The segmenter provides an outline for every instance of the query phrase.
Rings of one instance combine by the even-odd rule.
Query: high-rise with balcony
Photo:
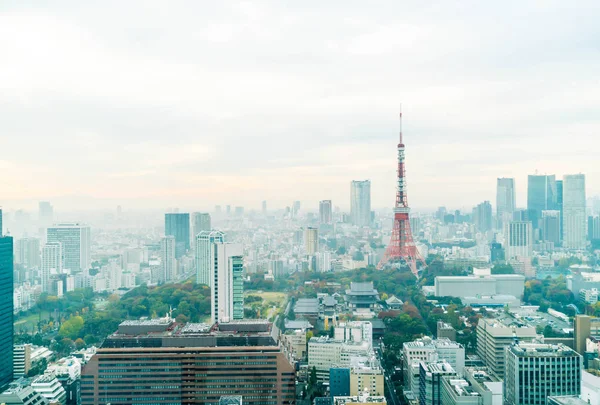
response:
[[[165,236],[173,236],[175,239],[175,250],[176,258],[178,259],[186,254],[190,247],[190,219],[188,213],[167,213],[165,216]]]
[[[62,247],[63,263],[63,269],[72,272],[77,272],[90,269],[91,263],[91,256],[90,252],[91,242],[90,226],[77,223],[56,224],[51,227],[47,228],[47,243],[60,243]]]
[[[13,305],[13,238],[9,236],[0,236],[0,336],[0,392],[12,381],[13,375],[13,336],[14,332]]]
[[[362,227],[371,225],[371,184],[370,180],[365,180],[363,181],[352,181],[351,186],[351,218],[354,225]]]
[[[586,228],[587,223],[586,210],[586,202],[585,175],[580,174],[574,175],[565,175],[563,181],[563,246],[567,248],[576,249],[581,249],[585,248],[587,235]]]
[[[504,378],[505,382],[505,405],[534,405],[545,404],[547,396],[556,396],[579,395],[581,390],[581,379],[583,363],[582,358],[577,352],[561,344],[556,345],[533,343],[515,343],[507,348],[505,352],[505,362],[506,366]]]
[[[513,213],[516,209],[516,205],[515,182],[514,178],[497,178],[497,184],[496,209],[497,221],[499,229],[503,229],[504,224],[512,220]]]

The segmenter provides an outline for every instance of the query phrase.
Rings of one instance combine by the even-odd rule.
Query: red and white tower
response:
[[[400,141],[397,148],[398,156],[396,202],[394,210],[394,220],[391,240],[386,249],[384,256],[379,263],[377,268],[382,269],[389,264],[396,263],[408,265],[414,275],[418,276],[417,262],[421,263],[424,268],[425,262],[421,256],[414,242],[411,230],[409,215],[410,209],[408,205],[406,181],[405,160],[405,146],[403,142],[402,129],[402,111],[399,115],[400,123]]]

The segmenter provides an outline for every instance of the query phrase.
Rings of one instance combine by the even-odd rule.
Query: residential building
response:
[[[91,255],[90,251],[91,245],[91,235],[90,226],[78,223],[65,223],[51,226],[47,230],[47,244],[60,243],[62,251],[62,266],[63,270],[67,270],[72,273],[87,270],[91,267]]]
[[[538,222],[541,217],[542,210],[552,210],[556,209],[557,203],[557,196],[556,179],[555,175],[528,175],[528,188],[527,207],[530,218],[528,219],[532,222],[533,228],[538,229]]]
[[[42,249],[41,264],[41,282],[42,292],[50,292],[50,276],[54,274],[63,274],[63,255],[62,244],[59,242],[47,242]]]
[[[332,205],[332,201],[330,200],[322,200],[319,204],[319,214],[320,224],[329,225],[333,224]]]
[[[369,179],[364,181],[352,181],[351,186],[351,216],[353,224],[360,227],[371,225],[371,183]]]
[[[586,239],[587,235],[586,228],[586,202],[585,175],[581,174],[575,175],[565,175],[563,182],[563,221],[564,225],[563,232],[563,246],[567,248],[576,249],[584,249],[586,246]]]
[[[213,267],[211,290],[211,320],[214,322],[228,322],[232,320],[242,320],[244,315],[243,278],[243,245],[236,243],[214,242],[211,251],[211,263]]]
[[[153,404],[185,403],[190,404],[215,404],[224,396],[242,396],[244,405],[275,404],[295,404],[295,371],[277,342],[276,328],[268,322],[259,320],[243,321],[233,321],[217,325],[199,324],[180,325],[167,318],[142,321],[124,321],[114,334],[108,337],[82,371],[81,405],[126,405],[145,402],[149,397]]]
[[[0,390],[4,389],[13,380],[13,343],[14,329],[13,300],[14,296],[13,291],[13,238],[9,236],[0,236],[0,335]]]
[[[214,243],[224,243],[225,235],[223,232],[217,231],[202,231],[196,235],[196,267],[197,271],[196,278],[196,283],[207,285],[212,288],[214,277]]]
[[[209,213],[194,212],[192,215],[193,226],[192,241],[195,241],[196,237],[200,232],[205,231],[209,232],[212,230],[211,225],[211,218]]]
[[[427,363],[422,361],[419,365],[420,374],[419,383],[419,405],[447,405],[442,402],[442,396],[441,392],[442,388],[442,380],[444,376],[456,376],[456,372],[451,365],[445,362],[433,363]]]
[[[170,282],[175,280],[178,274],[177,267],[176,250],[177,252],[177,244],[176,240],[174,236],[167,235],[161,239],[160,247],[160,251],[162,274],[162,282]]]
[[[515,178],[497,178],[497,188],[496,211],[499,229],[504,229],[504,224],[512,220],[513,213],[516,208]]]
[[[32,389],[41,395],[51,404],[65,404],[66,402],[67,396],[66,392],[56,377],[53,373],[45,373],[44,375],[40,376],[34,380],[31,384]]]
[[[533,405],[544,404],[548,396],[579,395],[581,391],[582,357],[575,351],[562,344],[556,345],[533,343],[515,343],[507,348],[505,354],[505,404],[510,405]]]
[[[304,241],[305,243],[305,250],[307,255],[314,256],[318,252],[319,246],[318,229],[316,228],[308,227],[305,231]]]
[[[176,259],[178,259],[186,254],[190,247],[190,220],[189,213],[165,213],[165,236],[173,236],[175,239],[175,253]]]
[[[512,221],[507,224],[505,232],[506,242],[505,241],[506,258],[510,259],[518,257],[531,257],[533,253],[533,233],[532,222],[528,221]]]
[[[478,322],[476,333],[477,333],[477,354],[492,373],[500,377],[504,377],[505,363],[504,350],[508,347],[517,339],[522,342],[532,342],[536,337],[537,333],[535,327],[520,327],[503,324],[499,319],[481,318]]]

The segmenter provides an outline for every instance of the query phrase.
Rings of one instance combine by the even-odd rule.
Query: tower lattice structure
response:
[[[407,197],[405,158],[405,146],[403,142],[402,127],[402,112],[399,113],[400,127],[400,141],[397,148],[398,159],[396,197],[396,201],[394,211],[393,229],[391,239],[383,257],[379,263],[377,268],[382,269],[387,265],[392,263],[405,264],[409,267],[412,273],[417,277],[418,273],[417,263],[419,263],[424,267],[425,263],[416,246],[413,239],[410,223],[410,210]]]

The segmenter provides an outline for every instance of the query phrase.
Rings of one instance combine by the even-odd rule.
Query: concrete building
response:
[[[351,216],[353,224],[360,227],[371,225],[371,183],[368,179],[364,181],[352,181],[351,186]]]
[[[31,359],[32,346],[29,343],[24,345],[15,345],[13,355],[13,374],[14,378],[17,378],[26,376],[32,366]]]
[[[210,262],[213,266],[213,272],[211,290],[211,320],[214,322],[228,322],[232,320],[242,320],[244,315],[243,278],[244,261],[243,260],[243,246],[238,243],[214,242],[211,251],[211,260]]]
[[[332,339],[326,336],[321,337],[314,337],[309,340],[308,347],[308,365],[309,369],[315,367],[319,380],[328,380],[329,376],[329,368],[334,367],[350,368],[352,359],[368,359],[373,356],[371,347],[365,342],[357,343],[340,340]]]
[[[176,240],[174,236],[166,236],[161,239],[160,251],[162,271],[162,282],[169,282],[174,281],[178,274],[177,270],[176,247]]]
[[[533,253],[533,232],[532,223],[528,221],[511,221],[506,225],[505,234],[505,244],[506,258],[510,259],[518,257],[531,257]]]
[[[175,239],[176,258],[178,259],[186,254],[190,247],[190,220],[189,213],[165,213],[165,236],[173,236]]]
[[[505,295],[513,296],[519,299],[523,296],[525,279],[523,275],[512,274],[502,275],[488,275],[479,276],[474,275],[464,276],[439,276],[435,277],[435,296],[471,297],[482,296]]]
[[[350,396],[350,368],[346,368],[332,367],[330,370],[329,383],[330,395],[331,397],[344,396]]]
[[[319,216],[320,224],[326,225],[330,225],[333,224],[332,205],[332,201],[330,200],[322,200],[319,204]]]
[[[122,323],[116,333],[108,337],[82,371],[81,405],[126,405],[145,402],[148,397],[155,404],[170,404],[174,403],[201,404],[217,403],[222,396],[235,395],[242,396],[245,405],[274,404],[295,404],[295,370],[278,345],[276,328],[268,322],[259,320],[245,321],[234,321],[216,326],[201,324],[179,325],[169,318],[141,321],[127,321]]]
[[[600,239],[600,216],[589,216],[588,219],[588,240],[592,241]]]
[[[496,211],[499,229],[504,229],[504,224],[512,220],[513,213],[516,208],[515,178],[497,178],[497,188]]]
[[[519,327],[507,325],[496,319],[482,318],[478,320],[477,331],[477,354],[488,368],[496,375],[500,377],[504,377],[505,363],[505,359],[504,352],[506,348],[513,344],[515,339],[524,342],[532,342],[537,336],[535,327]]]
[[[384,396],[384,373],[382,367],[374,366],[359,365],[351,367],[350,372],[350,395],[352,396],[367,392],[371,395],[380,396]]]
[[[490,201],[484,201],[476,206],[473,211],[473,221],[477,230],[483,233],[490,231],[492,228],[492,207]]]
[[[12,385],[5,391],[0,394],[0,404],[7,405],[48,405],[49,403],[47,399],[37,392],[30,386],[23,386],[16,384]]]
[[[199,233],[204,231],[209,233],[212,229],[211,224],[211,218],[209,213],[194,212],[192,215],[192,225],[193,230],[192,235],[192,241],[194,241]]]
[[[507,348],[505,354],[506,371],[505,376],[505,404],[510,405],[536,405],[545,403],[546,399],[549,395],[563,396],[568,395],[580,395],[581,389],[582,357],[575,351],[563,345],[553,345],[534,343],[516,343]]]
[[[440,403],[444,405],[482,405],[482,398],[478,393],[474,391],[470,383],[462,378],[450,376],[444,376],[441,381],[441,399]]]
[[[565,175],[563,181],[563,246],[567,248],[576,249],[584,249],[586,246],[586,239],[587,235],[586,228],[587,223],[586,212],[586,202],[585,175],[581,174],[575,175]]]
[[[318,230],[317,228],[308,227],[305,231],[304,239],[305,245],[305,250],[307,255],[313,256],[317,253],[319,249],[319,245]]]
[[[62,250],[62,266],[64,270],[68,270],[72,273],[87,270],[91,267],[91,235],[90,226],[78,223],[65,223],[55,225],[51,227],[47,228],[47,244],[56,243],[60,243]]]
[[[36,392],[43,396],[51,404],[65,404],[66,402],[67,396],[66,392],[56,377],[53,373],[45,373],[45,374],[35,379],[31,384],[32,389]]]
[[[18,240],[17,240],[15,248],[15,263],[22,265],[28,269],[39,269],[41,264],[40,247],[40,240],[36,238],[23,238]]]
[[[437,331],[436,335],[438,339],[442,339],[445,338],[451,341],[456,342],[456,331],[453,326],[449,324],[442,321],[438,321],[437,326]]]
[[[212,288],[214,271],[214,243],[224,243],[225,237],[225,233],[218,231],[202,231],[196,235],[196,282],[200,284],[205,284]]]
[[[49,292],[50,287],[49,283],[51,274],[62,274],[63,270],[63,259],[62,246],[60,242],[50,242],[45,244],[42,250],[41,261],[41,282],[42,292]]]
[[[561,216],[561,212],[556,210],[543,210],[540,225],[540,239],[544,241],[553,243],[555,246],[559,246],[562,241]]]
[[[14,319],[13,310],[14,306],[13,281],[14,276],[13,259],[13,238],[9,236],[0,236],[0,336],[0,390],[4,389],[13,380],[13,348],[14,326]]]
[[[367,321],[352,321],[350,322],[342,323],[334,328],[334,339],[359,343],[365,342],[372,347],[373,343],[373,327],[371,322]]]
[[[490,369],[486,367],[465,367],[464,372],[464,377],[471,385],[474,392],[478,393],[481,398],[481,405],[504,405],[504,382],[490,371]]]
[[[567,288],[572,291],[574,295],[578,296],[581,289],[590,289],[595,288],[600,290],[600,272],[588,272],[582,271],[580,272],[574,272],[567,276]]]
[[[586,340],[590,337],[600,337],[600,318],[593,317],[585,315],[577,315],[574,320],[574,343],[573,347],[576,352],[582,354],[586,353]]]
[[[367,405],[374,404],[383,405],[387,404],[386,396],[372,396],[367,393],[363,393],[362,395],[356,396],[338,397],[334,397],[332,401],[332,405]]]
[[[289,330],[284,333],[280,336],[281,343],[292,356],[294,360],[299,361],[306,359],[307,353],[307,348],[306,329],[297,329],[295,330]]]
[[[456,372],[451,365],[445,362],[433,363],[420,362],[419,367],[420,371],[419,386],[419,405],[447,405],[442,402],[442,381],[444,376],[456,376]]]
[[[587,304],[593,305],[597,303],[598,302],[599,290],[596,288],[593,288],[589,289],[581,289],[579,292],[579,300]]]
[[[598,370],[589,369],[589,370],[582,370],[581,394],[580,395],[581,399],[585,401],[585,403],[592,405],[600,405],[600,371]]]

